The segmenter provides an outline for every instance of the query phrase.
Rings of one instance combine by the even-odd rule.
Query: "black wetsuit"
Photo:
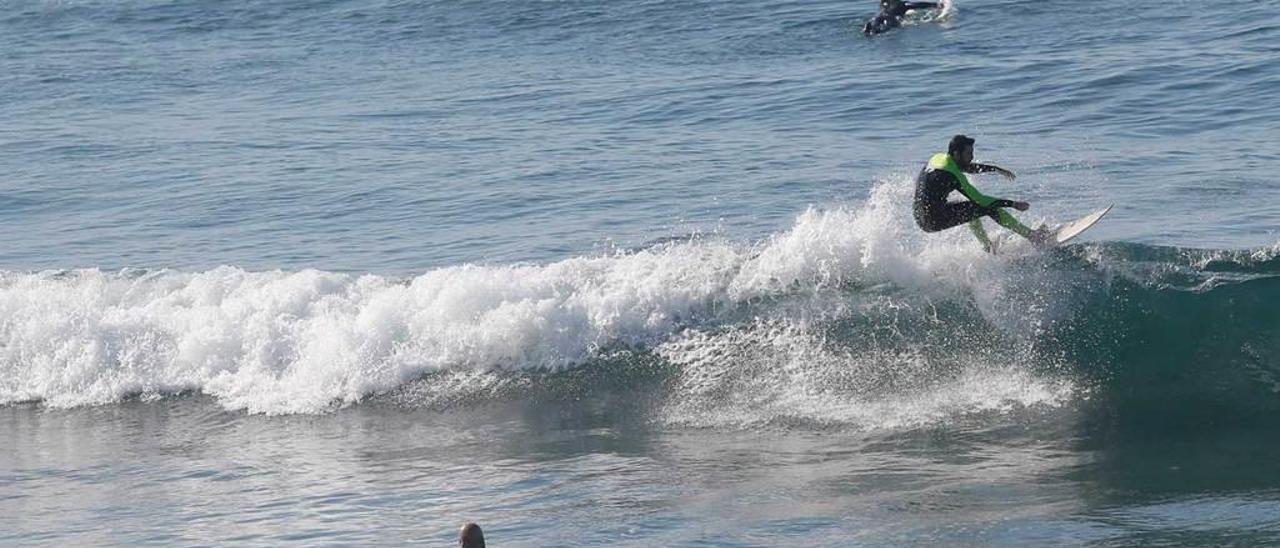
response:
[[[877,16],[869,20],[864,24],[863,31],[867,36],[878,34],[900,26],[903,18],[908,11],[922,9],[936,9],[941,4],[930,2],[904,2],[900,0],[882,0],[880,4],[881,10]]]
[[[944,169],[934,169],[927,166],[917,176],[914,200],[914,216],[920,228],[927,232],[935,232],[954,227],[988,215],[999,223],[999,208],[1012,207],[1016,202],[997,198],[985,207],[976,202],[980,197],[967,195],[956,177]],[[997,171],[996,167],[971,162],[968,166],[960,168],[966,173],[978,173]],[[946,197],[957,190],[968,199],[963,201],[949,202]]]

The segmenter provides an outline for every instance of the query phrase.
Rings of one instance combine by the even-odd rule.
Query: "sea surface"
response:
[[[1234,2],[957,0],[944,14],[917,14],[901,29],[870,39],[858,32],[874,1],[553,0],[0,0],[0,545],[454,545],[461,523],[480,522],[491,546],[1261,546],[1280,542],[1280,0]],[[924,235],[909,214],[914,174],[958,132],[977,138],[977,160],[1011,168],[1019,178],[973,177],[987,194],[1032,202],[1026,223],[1061,223],[1113,203],[1111,214],[1069,246],[1039,251],[1005,234],[999,255],[985,255],[965,229]]]

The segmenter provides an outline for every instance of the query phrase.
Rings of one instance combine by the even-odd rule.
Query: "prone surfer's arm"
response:
[[[1011,180],[1016,179],[1016,175],[1011,171],[1001,167],[993,165],[974,163],[970,163],[968,168],[964,169],[965,172],[974,174],[994,171]]]
[[[940,8],[941,4],[933,2],[903,2],[907,10],[934,9]]]

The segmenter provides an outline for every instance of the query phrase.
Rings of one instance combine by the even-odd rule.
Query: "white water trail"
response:
[[[802,212],[791,229],[753,246],[717,240],[691,240],[626,254],[573,258],[544,265],[458,266],[434,270],[408,280],[317,271],[249,272],[230,266],[203,272],[0,272],[0,404],[34,401],[57,407],[110,403],[135,394],[148,398],[192,390],[213,396],[225,407],[259,413],[309,413],[357,402],[431,372],[563,368],[589,361],[600,349],[621,344],[655,348],[691,326],[716,324],[721,314],[764,300],[818,294],[834,288],[891,286],[911,295],[972,299],[999,320],[1007,259],[985,256],[964,233],[924,236],[914,228],[904,204],[909,204],[909,185],[901,181],[878,185],[864,205]],[[798,301],[798,314],[812,315],[840,302],[813,298]],[[780,303],[773,313],[784,317],[792,311]]]

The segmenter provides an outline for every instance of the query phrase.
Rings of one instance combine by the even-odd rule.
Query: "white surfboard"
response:
[[[1089,214],[1076,220],[1069,222],[1057,228],[1054,233],[1048,240],[1052,245],[1061,245],[1082,233],[1095,224],[1110,211],[1113,205],[1109,205],[1104,208]]]

